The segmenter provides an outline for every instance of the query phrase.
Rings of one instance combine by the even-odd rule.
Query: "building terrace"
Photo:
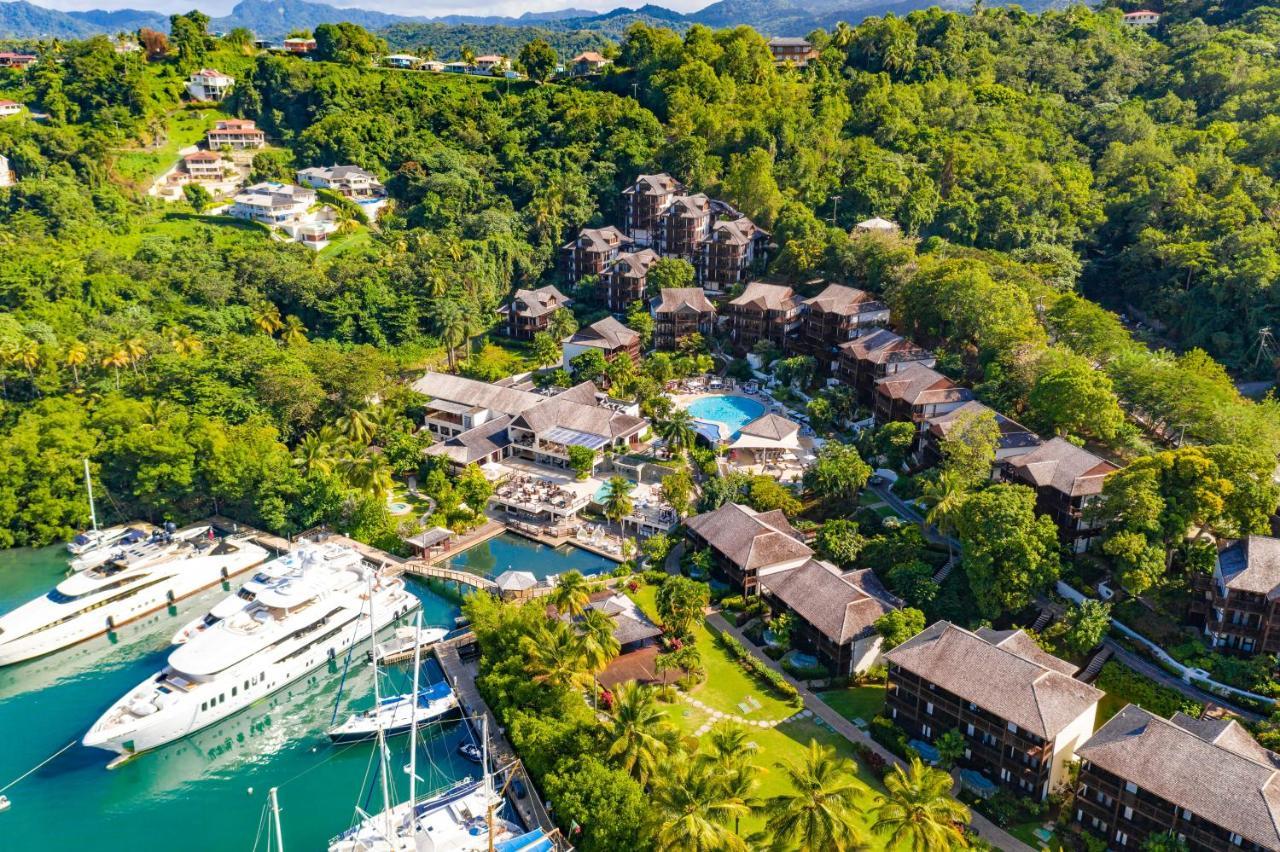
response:
[[[1006,480],[1028,485],[1036,491],[1036,512],[1047,515],[1058,525],[1061,540],[1076,552],[1083,552],[1100,530],[1100,521],[1092,517],[1090,509],[1099,499],[1106,476],[1120,468],[1098,456],[1059,437],[1055,437],[1028,452],[1005,459],[1000,466],[1001,476]]]

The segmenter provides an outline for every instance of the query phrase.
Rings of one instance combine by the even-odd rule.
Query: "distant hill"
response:
[[[293,29],[310,29],[319,24],[348,21],[372,30],[384,31],[395,47],[408,48],[415,45],[449,45],[455,51],[465,37],[473,49],[489,50],[512,41],[510,30],[530,29],[561,34],[592,33],[615,40],[635,21],[682,29],[696,22],[717,28],[748,24],[767,36],[799,36],[842,20],[855,24],[865,17],[893,12],[899,15],[934,5],[957,10],[969,10],[972,0],[722,0],[688,15],[652,4],[600,13],[573,8],[537,13],[530,12],[517,17],[453,15],[431,18],[397,15],[369,9],[337,7],[309,0],[241,0],[228,15],[211,20],[211,29],[218,32],[244,26],[263,38],[281,38]],[[136,30],[141,27],[167,29],[167,15],[139,10],[63,12],[40,7],[24,0],[0,3],[0,38],[83,38],[94,34]],[[1028,0],[1020,4],[1030,12],[1066,4],[1067,0]],[[564,45],[588,43],[587,35],[559,36],[555,39]],[[452,33],[439,27],[469,27]],[[413,25],[431,26],[430,30],[414,31]],[[524,41],[534,36],[526,31]],[[497,27],[493,31],[474,28]]]
[[[454,61],[460,59],[461,48],[465,45],[477,53],[496,53],[514,57],[525,43],[535,38],[544,38],[563,60],[587,50],[600,50],[613,41],[606,33],[596,30],[582,30],[562,31],[542,27],[488,24],[450,24],[438,23],[400,23],[379,31],[394,51],[420,55],[429,50],[434,58],[443,61]]]

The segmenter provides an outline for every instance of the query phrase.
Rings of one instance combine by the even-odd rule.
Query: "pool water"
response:
[[[494,578],[508,570],[528,571],[538,579],[575,570],[585,575],[605,573],[617,566],[613,561],[571,545],[552,547],[509,532],[504,533],[458,553],[449,560],[448,567]]]
[[[610,495],[612,488],[607,480],[600,485],[593,497],[594,503],[603,504]],[[634,491],[637,483],[628,480]]]
[[[746,425],[764,415],[767,410],[764,404],[756,400],[744,397],[729,395],[714,395],[700,398],[691,403],[687,409],[691,416],[698,419],[722,423],[729,433],[730,440],[736,439],[741,429]]]

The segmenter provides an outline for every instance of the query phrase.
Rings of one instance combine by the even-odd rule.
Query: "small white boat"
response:
[[[355,742],[375,739],[380,733],[387,737],[409,732],[416,719],[418,723],[430,722],[444,717],[456,710],[459,706],[457,698],[446,682],[439,682],[418,693],[416,706],[412,695],[393,696],[381,700],[378,706],[367,711],[351,715],[345,722],[327,731],[330,740],[336,743]]]
[[[411,657],[419,650],[425,651],[448,635],[448,631],[442,628],[416,628],[412,626],[398,627],[392,640],[377,645],[374,653],[376,661],[380,666],[399,662]]]
[[[11,803],[8,797],[4,795],[0,795],[0,812],[6,811],[11,807]]]

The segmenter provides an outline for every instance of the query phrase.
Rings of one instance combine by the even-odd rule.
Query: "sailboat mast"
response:
[[[273,817],[274,827],[276,842],[276,852],[283,852],[284,849],[281,823],[277,792],[278,788],[273,787],[269,789],[269,796]]]
[[[391,798],[389,786],[389,765],[384,727],[379,723],[377,727],[377,746],[379,753],[381,783],[383,802],[383,812],[387,818],[386,839],[391,840]],[[371,569],[369,577],[370,655],[373,671],[375,706],[375,714],[381,706],[381,700],[377,660],[376,623],[374,612],[375,581],[377,569]]]
[[[96,532],[98,528],[96,517],[89,462],[87,456],[83,461],[85,479],[90,511],[92,529]]]
[[[413,699],[409,743],[410,752],[409,775],[409,801],[410,825],[414,824],[414,810],[416,806],[416,775],[417,735],[421,652],[422,612],[419,608],[416,620],[414,667],[412,693]]]

